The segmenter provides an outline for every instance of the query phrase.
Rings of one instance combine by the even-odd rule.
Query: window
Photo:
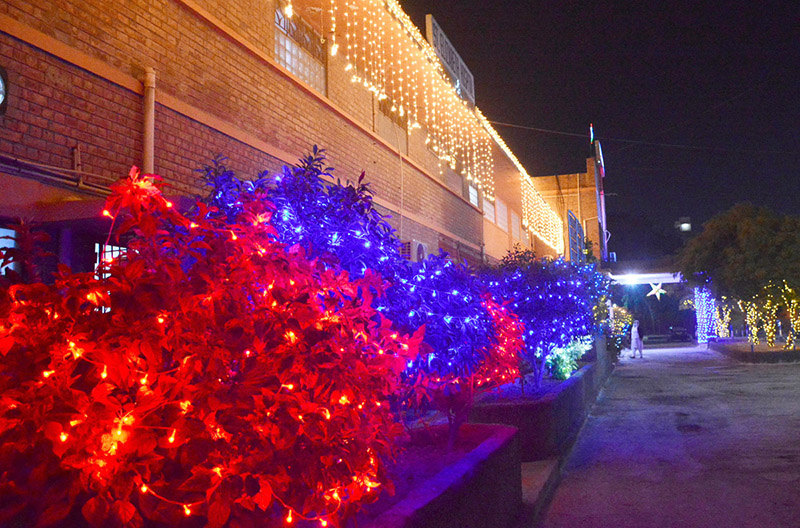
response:
[[[374,113],[374,129],[381,137],[404,153],[408,154],[408,135],[407,131],[408,121],[408,115],[405,111],[401,116],[398,108],[391,99],[387,97],[382,99],[376,97],[377,106],[379,111]]]
[[[15,247],[15,231],[10,229],[0,228],[0,249],[10,249]],[[13,270],[15,269],[15,264],[11,264],[0,268],[0,275],[6,271],[6,266]]]
[[[479,204],[479,196],[477,187],[472,184],[468,185],[469,198],[469,202],[473,205],[477,207]]]
[[[483,203],[485,216],[487,220],[493,223],[495,222],[495,205],[491,202],[485,199]]]
[[[496,211],[496,221],[498,226],[504,231],[508,232],[508,212],[506,204],[498,198],[495,203]]]
[[[275,12],[275,22],[276,26],[275,39],[275,52],[277,61],[288,70],[322,94],[326,91],[326,70],[325,66],[326,52],[321,37],[295,14],[291,19],[287,18],[279,4]]]
[[[584,234],[582,226],[576,215],[572,211],[568,211],[569,248],[570,257],[570,261],[577,263],[581,263],[585,261],[584,246]]]
[[[97,271],[103,261],[108,262],[112,260],[119,260],[125,257],[127,249],[121,246],[107,245],[102,245],[98,243],[95,243],[95,271]],[[108,274],[98,275],[96,272],[96,278],[101,279],[107,278]],[[101,246],[103,249],[101,252]]]
[[[516,212],[512,211],[511,214],[511,230],[513,238],[517,240],[522,240],[520,217]]]
[[[121,246],[107,245],[102,245],[98,243],[95,243],[95,278],[100,279],[105,279],[110,275],[106,273],[99,274],[98,271],[102,262],[109,262],[113,260],[117,260],[124,259],[127,251],[127,248]],[[100,309],[102,313],[108,313],[111,309],[108,307],[101,307]]]

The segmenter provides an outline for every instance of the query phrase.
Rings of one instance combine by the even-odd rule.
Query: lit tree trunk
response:
[[[717,335],[721,338],[727,338],[731,337],[730,327],[731,313],[731,307],[725,304],[721,304],[717,306],[716,321],[716,327]]]
[[[775,345],[777,330],[777,315],[778,305],[770,299],[764,303],[761,309],[761,320],[764,324],[766,339],[768,346],[774,347]]]
[[[749,341],[751,345],[758,345],[760,342],[757,335],[758,329],[759,315],[757,305],[751,301],[739,301],[739,306],[745,316],[745,322]]]
[[[542,387],[541,386],[546,368],[547,355],[543,354],[541,358],[537,358],[534,362],[535,376],[535,384],[536,388]]]
[[[787,338],[785,348],[794,350],[798,332],[800,332],[800,301],[792,288],[791,289],[784,280],[782,296],[789,316],[790,327],[787,333]]]

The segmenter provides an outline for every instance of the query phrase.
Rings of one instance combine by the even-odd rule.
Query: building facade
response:
[[[356,180],[363,170],[376,193],[376,200],[414,255],[443,249],[473,264],[500,259],[515,243],[535,249],[538,255],[556,255],[564,252],[563,218],[549,206],[524,168],[477,108],[458,96],[433,49],[395,1],[341,0],[178,0],[82,1],[6,0],[0,4],[0,64],[8,75],[7,109],[0,119],[0,219],[29,218],[48,224],[60,259],[78,270],[91,269],[94,248],[108,227],[98,220],[108,186],[135,165],[163,177],[175,194],[205,195],[197,170],[219,154],[229,157],[228,166],[244,179],[293,163],[317,144],[325,150],[338,178]]]
[[[601,262],[609,261],[607,246],[608,233],[605,212],[605,201],[603,183],[605,172],[600,143],[593,140],[592,149],[593,155],[586,160],[586,172],[580,173],[535,177],[536,185],[543,197],[557,212],[565,220],[563,224],[563,235],[565,242],[565,256],[568,260],[581,262],[586,260],[584,240],[590,241],[594,258]]]

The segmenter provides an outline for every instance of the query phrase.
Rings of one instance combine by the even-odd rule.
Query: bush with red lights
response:
[[[494,301],[490,294],[485,294],[482,304],[489,316],[494,334],[492,343],[477,353],[483,359],[474,371],[459,374],[451,372],[440,376],[429,372],[425,375],[421,375],[411,386],[411,392],[420,397],[426,397],[433,401],[435,406],[447,416],[450,427],[448,445],[452,447],[456,439],[458,429],[467,419],[476,395],[515,381],[520,377],[519,364],[521,354],[524,350],[523,327],[518,317],[510,310]]]
[[[385,289],[382,279],[369,271],[359,280],[306,258],[302,250],[275,244],[269,203],[258,196],[242,193],[237,223],[225,224],[201,205],[193,215],[180,215],[149,180],[135,174],[115,185],[106,207],[119,232],[132,234],[124,257],[101,267],[102,278],[61,269],[54,284],[16,285],[0,292],[0,525],[36,526],[89,524],[93,526],[233,526],[336,525],[391,484],[386,478],[383,463],[393,455],[398,426],[387,404],[408,362],[416,357],[421,336],[400,336],[370,304]]]
[[[486,288],[465,264],[453,262],[446,254],[429,256],[421,262],[410,262],[400,255],[401,242],[387,219],[375,206],[372,192],[362,173],[356,182],[342,181],[327,164],[325,150],[315,148],[297,164],[273,175],[262,173],[254,181],[241,180],[225,166],[226,159],[219,157],[200,171],[210,191],[205,200],[217,208],[220,216],[233,223],[240,207],[239,192],[262,188],[277,210],[271,221],[283,243],[300,245],[310,254],[332,267],[345,270],[355,277],[372,270],[378,271],[390,284],[384,297],[376,300],[375,305],[401,332],[413,333],[424,328],[424,353],[409,363],[404,375],[403,392],[397,396],[405,418],[413,417],[434,407],[444,413],[450,424],[450,443],[454,441],[460,424],[465,421],[475,393],[511,381],[518,369],[508,369],[508,358],[517,354],[508,332],[517,332],[521,342],[521,325],[509,323],[513,315],[486,299]]]

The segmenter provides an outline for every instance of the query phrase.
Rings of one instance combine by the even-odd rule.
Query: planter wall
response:
[[[792,362],[800,362],[800,350],[774,351],[754,352],[735,350],[727,346],[724,342],[709,342],[709,348],[733,359],[737,361],[748,363],[769,363]]]
[[[403,500],[381,515],[360,525],[369,528],[494,528],[511,526],[518,515],[522,504],[520,456],[518,434],[515,428],[500,425],[466,424],[462,428],[490,427],[494,430],[491,436],[457,463],[448,467],[413,491]]]
[[[519,429],[519,437],[521,460],[525,462],[560,456],[566,452],[572,444],[600,390],[610,374],[614,366],[607,353],[604,336],[599,336],[595,339],[596,361],[583,367],[551,392],[537,400],[516,400],[476,404],[470,415],[470,421],[477,423],[491,423],[511,425]]]

